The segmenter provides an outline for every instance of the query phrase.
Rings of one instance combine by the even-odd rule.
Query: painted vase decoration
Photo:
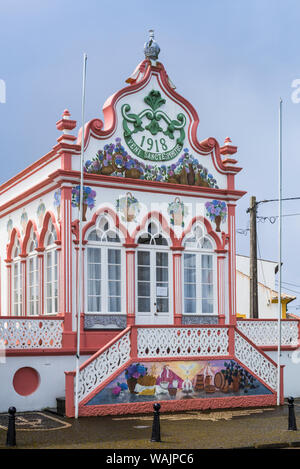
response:
[[[137,383],[137,379],[132,377],[127,379],[127,383],[129,391],[131,394],[135,394],[135,387]]]
[[[93,207],[94,209],[96,197],[96,192],[93,190],[88,186],[84,186],[83,189],[83,198],[82,209],[83,207],[82,220],[86,222],[86,215],[87,207],[88,207],[92,210]],[[79,185],[77,186],[72,188],[72,206],[75,207],[79,207],[80,199],[80,187]]]
[[[220,232],[221,230],[220,226],[222,222],[225,222],[227,213],[227,210],[226,203],[222,201],[216,200],[211,201],[213,202],[207,202],[205,205],[207,213],[207,215],[211,221],[215,222],[216,226],[216,232]]]
[[[189,166],[189,171],[187,175],[188,184],[190,185],[194,185],[195,183],[195,173],[193,167],[191,163],[189,163],[188,168]]]

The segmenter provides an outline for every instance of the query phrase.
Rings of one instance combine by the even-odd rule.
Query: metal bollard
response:
[[[288,400],[288,406],[289,410],[288,417],[288,430],[298,431],[297,430],[296,420],[295,416],[294,403],[294,399],[293,397],[289,397]]]
[[[6,446],[16,446],[16,437],[15,418],[16,408],[14,407],[10,407],[8,410],[9,416],[7,433]]]
[[[161,407],[159,403],[155,403],[153,406],[154,412],[154,416],[153,420],[152,431],[151,442],[159,442],[161,441],[160,430],[160,420],[159,411]]]

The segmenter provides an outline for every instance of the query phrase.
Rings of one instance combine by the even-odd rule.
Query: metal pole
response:
[[[250,210],[249,208],[250,216],[250,318],[258,318],[258,304],[257,271],[257,239],[256,216],[257,206],[256,201],[256,197],[252,196],[250,199]]]
[[[282,312],[281,299],[281,275],[282,253],[282,100],[280,97],[279,112],[279,260],[278,271],[279,275],[278,288],[278,348],[277,371],[277,405],[280,405],[280,366],[281,344],[281,316]]]
[[[80,187],[79,210],[79,245],[78,268],[78,281],[77,290],[78,294],[77,309],[77,343],[76,364],[75,387],[75,418],[78,419],[78,408],[79,374],[80,346],[80,321],[82,301],[82,220],[83,198],[83,175],[84,153],[84,120],[85,98],[86,69],[87,56],[84,52],[83,59],[83,72],[82,95],[82,123],[81,146],[80,169]]]

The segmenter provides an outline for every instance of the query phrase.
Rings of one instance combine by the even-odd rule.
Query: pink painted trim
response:
[[[22,249],[21,253],[23,256],[27,254],[27,244],[29,240],[31,230],[31,228],[36,236],[38,242],[39,240],[39,235],[36,223],[35,222],[35,221],[30,219],[28,222],[26,227],[25,234],[22,245]]]
[[[245,408],[269,406],[276,405],[276,396],[272,395],[243,396],[236,396],[220,398],[213,398],[167,401],[158,401],[161,405],[161,412],[192,410],[224,409],[237,408]],[[79,406],[79,416],[85,416],[108,415],[143,414],[144,413],[153,413],[153,402],[144,402],[144,403],[104,405],[92,406]],[[71,412],[66,416],[73,417],[74,413]]]
[[[222,249],[223,247],[222,243],[219,237],[215,231],[213,229],[208,219],[202,216],[195,216],[190,222],[189,224],[182,234],[182,235],[178,243],[181,246],[184,239],[186,235],[190,233],[194,224],[198,222],[200,222],[204,225],[208,235],[212,237],[216,245],[216,249]]]
[[[155,219],[158,221],[167,237],[170,237],[171,241],[173,245],[176,244],[176,238],[173,229],[169,227],[169,225],[167,221],[163,215],[159,212],[155,211],[151,211],[146,214],[143,219],[141,223],[137,226],[132,235],[132,238],[133,242],[136,242],[137,238],[141,232],[145,229],[146,223],[151,219]]]
[[[235,327],[235,331],[245,340],[254,348],[261,354],[265,357],[264,358],[271,363],[277,368],[277,363],[273,360],[265,353],[264,353],[262,349],[256,345],[246,336],[237,328],[239,327]]]
[[[57,223],[56,218],[53,212],[48,210],[45,214],[43,224],[43,226],[40,235],[38,248],[45,248],[44,244],[45,238],[46,233],[48,229],[49,222],[50,218],[52,222],[56,231],[56,233],[58,244],[60,244],[61,238],[60,228],[59,227]]]
[[[132,326],[128,327],[118,334],[110,341],[106,344],[80,366],[79,370],[81,371],[88,365],[109,348],[117,341],[122,337],[128,333],[131,329]],[[72,374],[75,376],[75,370],[67,373]]]

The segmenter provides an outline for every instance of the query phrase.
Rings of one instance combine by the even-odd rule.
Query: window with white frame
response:
[[[11,266],[12,272],[12,315],[19,316],[23,314],[22,309],[22,268],[20,254],[20,245],[18,240],[13,249],[13,255],[12,268]]]
[[[122,272],[125,266],[123,250],[121,246],[121,240],[119,235],[115,229],[110,218],[104,216],[99,219],[97,224],[89,233],[87,237],[88,242],[86,252],[86,304],[88,313],[122,313],[122,298],[124,277]]]
[[[28,243],[29,247],[28,249],[27,268],[27,315],[39,315],[39,277],[38,258],[36,249],[37,247],[37,240],[35,235],[33,235]]]
[[[215,298],[216,294],[215,277],[214,273],[215,269],[215,257],[212,242],[204,232],[200,225],[195,225],[191,234],[186,237],[184,244],[185,249],[183,255],[183,282],[184,314],[215,314]]]
[[[54,225],[50,220],[48,230],[45,236],[44,270],[44,310],[45,314],[58,314],[58,255],[57,246],[55,242],[57,239],[56,231]]]
[[[162,313],[166,313],[170,310],[169,279],[169,273],[170,269],[169,262],[169,247],[166,238],[160,233],[159,226],[153,221],[148,223],[147,231],[138,238],[137,262],[137,311],[140,313],[150,313],[154,311]]]

